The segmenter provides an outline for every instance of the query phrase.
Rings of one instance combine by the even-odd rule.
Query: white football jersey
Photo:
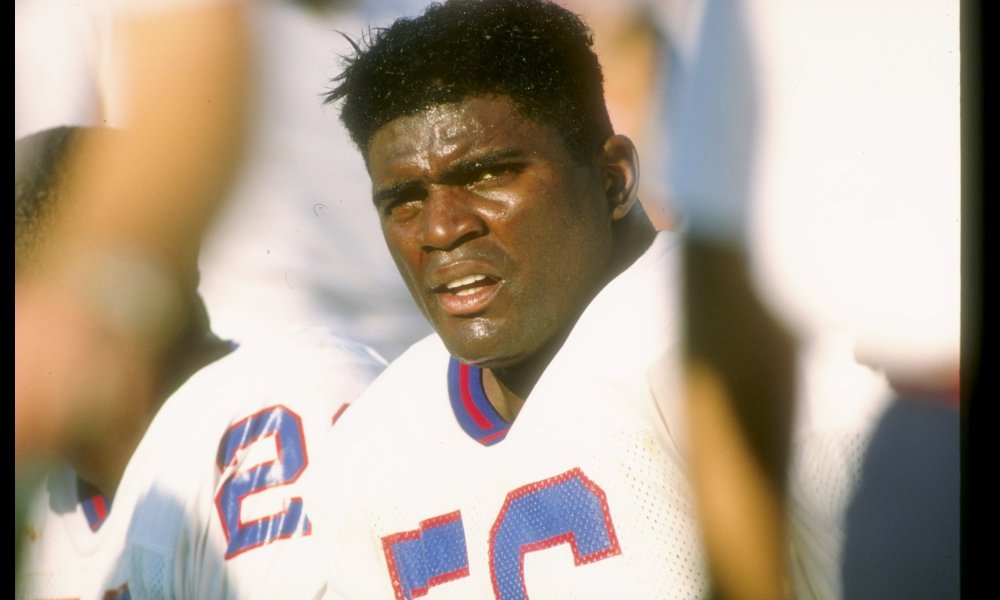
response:
[[[79,481],[75,471],[67,466],[60,466],[53,469],[36,491],[31,512],[28,516],[19,568],[15,575],[15,597],[24,600],[75,598],[84,599],[120,599],[129,597],[125,580],[117,577],[114,571],[121,554],[127,523],[127,519],[110,519],[110,500],[97,493],[89,493]],[[116,513],[126,513],[128,509],[124,508]]]
[[[799,361],[799,390],[789,456],[787,489],[792,581],[796,599],[843,599],[843,570],[847,513],[857,491],[862,473],[863,462],[876,426],[890,404],[894,394],[884,375],[858,363],[854,357],[854,336],[848,332],[833,330],[819,333],[801,345]]]
[[[124,598],[313,598],[322,593],[324,582],[318,560],[310,499],[303,493],[301,481],[311,462],[314,444],[384,366],[382,359],[369,348],[319,330],[299,330],[286,335],[269,336],[240,346],[230,354],[198,371],[164,403],[128,464],[108,517],[97,531],[86,536],[86,509],[75,498],[75,479],[70,471],[52,482],[44,503],[37,537],[30,544],[22,598],[105,598],[109,590]],[[63,543],[72,535],[73,547]]]
[[[688,479],[650,391],[649,366],[681,339],[676,314],[677,238],[662,232],[650,250],[595,298],[536,385],[512,426],[501,420],[486,398],[479,369],[453,359],[436,335],[423,339],[390,365],[330,433],[320,467],[310,474],[323,504],[316,516],[329,547],[325,560],[330,576],[327,598],[461,598],[630,599],[701,598],[707,590],[707,580]]]

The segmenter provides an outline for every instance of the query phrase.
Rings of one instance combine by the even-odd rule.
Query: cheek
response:
[[[413,236],[408,236],[398,231],[383,227],[383,232],[387,248],[401,275],[408,284],[414,279],[418,266],[417,262],[419,259],[419,247],[414,252]]]
[[[525,230],[521,240],[527,247],[542,249],[559,254],[586,254],[602,246],[602,238],[610,232],[610,219],[600,199],[595,197],[592,190],[558,188],[547,193],[543,190],[534,196],[529,210],[518,216],[518,228]]]
[[[516,248],[519,263],[529,276],[531,294],[537,294],[541,303],[551,303],[564,293],[573,293],[584,280],[588,279],[592,261],[590,243],[580,234],[584,229],[564,210],[540,210],[518,224],[513,222],[515,235],[511,245]]]
[[[590,198],[577,198],[560,206],[560,210],[552,212],[542,230],[530,241],[536,264],[547,269],[554,284],[574,294],[580,293],[591,288],[595,281],[603,278],[612,249],[610,219]]]

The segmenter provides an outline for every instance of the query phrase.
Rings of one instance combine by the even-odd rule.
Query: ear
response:
[[[634,144],[629,138],[623,135],[613,135],[606,140],[603,147],[602,157],[605,180],[605,194],[611,213],[612,221],[620,220],[628,214],[637,199],[639,170],[638,155]]]

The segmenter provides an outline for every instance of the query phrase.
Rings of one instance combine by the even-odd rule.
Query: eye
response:
[[[394,220],[406,220],[418,213],[422,206],[423,201],[426,197],[426,191],[421,188],[415,187],[406,187],[395,191],[395,193],[386,195],[380,198],[379,207],[379,211],[383,219],[390,218]]]
[[[496,163],[492,164],[484,165],[479,166],[470,173],[466,185],[470,187],[485,187],[502,184],[507,182],[523,170],[523,165],[516,163]]]
[[[419,211],[420,200],[410,200],[406,201],[400,201],[394,202],[386,206],[383,210],[383,214],[396,220],[406,220]]]

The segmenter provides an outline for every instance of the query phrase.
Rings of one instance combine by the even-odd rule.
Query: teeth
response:
[[[486,279],[486,276],[481,274],[474,274],[458,279],[452,281],[446,284],[446,288],[450,290],[475,283]],[[458,295],[466,295],[473,292],[471,290],[464,290],[456,293]]]

